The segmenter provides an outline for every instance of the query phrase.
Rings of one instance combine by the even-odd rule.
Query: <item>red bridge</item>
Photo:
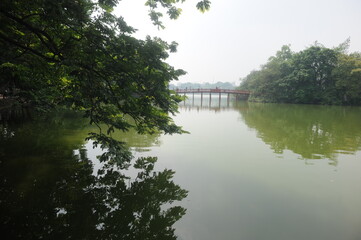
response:
[[[239,90],[223,89],[218,88],[214,89],[199,89],[201,88],[195,89],[189,89],[185,88],[187,89],[175,89],[175,92],[179,94],[192,93],[218,93],[235,94],[246,95],[250,95],[250,91]]]
[[[201,98],[203,98],[203,94],[205,94],[209,93],[211,99],[212,92],[213,93],[217,93],[219,94],[219,98],[221,98],[221,94],[227,94],[229,99],[230,94],[235,95],[236,95],[236,98],[240,99],[240,98],[244,99],[248,99],[249,95],[250,95],[250,91],[239,90],[227,89],[222,89],[218,88],[212,89],[200,89],[202,88],[195,89],[191,89],[185,88],[187,89],[175,89],[174,91],[178,94],[189,94],[187,93],[193,94],[193,96],[194,98],[194,94],[198,93],[201,94]]]
[[[217,88],[213,89],[200,89],[202,88],[191,89],[185,88],[187,89],[175,89],[176,94],[182,94],[186,95],[187,94],[193,94],[192,101],[194,104],[194,95],[196,94],[200,94],[201,96],[201,107],[203,104],[203,94],[208,94],[209,92],[209,105],[211,105],[212,98],[212,94],[219,94],[219,106],[221,103],[221,98],[222,94],[227,94],[227,105],[229,105],[230,95],[235,95],[237,99],[241,99],[246,100],[249,98],[250,92],[251,91],[224,89]]]

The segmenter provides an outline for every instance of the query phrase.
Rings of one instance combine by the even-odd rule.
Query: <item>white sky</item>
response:
[[[293,51],[300,51],[317,41],[330,48],[338,45],[350,37],[351,41],[350,52],[361,51],[361,0],[212,0],[211,10],[203,14],[196,10],[197,0],[188,0],[179,6],[184,10],[179,19],[173,21],[164,16],[165,30],[159,30],[151,24],[148,14],[148,8],[144,6],[145,0],[122,0],[114,13],[124,17],[128,24],[139,30],[136,36],[144,39],[146,35],[157,36],[169,42],[174,41],[179,43],[178,52],[171,55],[167,62],[177,68],[183,69],[189,73],[182,77],[179,82],[218,82],[216,81],[239,83],[239,78],[244,77],[252,70],[259,69],[260,65],[266,63],[267,59],[278,51],[282,45],[290,44]]]

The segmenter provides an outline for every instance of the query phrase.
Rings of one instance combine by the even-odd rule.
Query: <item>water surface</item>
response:
[[[96,156],[102,154],[102,150],[98,148],[93,149],[91,141],[85,142],[88,131],[97,131],[97,129],[88,125],[86,119],[82,119],[79,114],[63,112],[55,112],[51,115],[43,116],[34,116],[31,121],[3,121],[0,126],[0,219],[1,239],[103,239],[175,239],[173,224],[184,214],[185,209],[175,205],[164,207],[168,203],[183,199],[188,193],[171,181],[174,172],[167,170],[156,172],[152,170],[157,158],[140,158],[132,170],[133,174],[131,178],[127,170],[122,169],[114,162],[100,163]],[[138,136],[137,147],[141,147],[156,136]]]
[[[361,238],[361,107],[351,107],[273,104],[259,104],[233,101],[228,108],[226,99],[222,99],[221,105],[216,99],[201,105],[198,99],[190,99],[181,105],[180,114],[174,119],[192,134],[177,136],[164,136],[160,138],[161,145],[150,148],[150,153],[159,156],[163,167],[174,168],[177,172],[174,180],[189,191],[189,195],[184,204],[188,213],[176,224],[178,233],[181,239],[240,239],[251,240],[272,239],[276,240],[299,239],[355,240]]]
[[[16,229],[22,238],[35,239],[41,237],[51,239],[66,237],[93,239],[107,239],[103,236],[113,236],[108,239],[127,239],[128,234],[143,239],[170,226],[175,222],[175,233],[179,239],[192,239],[299,240],[309,239],[326,240],[361,240],[361,107],[349,107],[273,104],[261,104],[213,99],[205,98],[201,101],[198,97],[180,104],[180,113],[173,119],[191,134],[140,136],[132,132],[126,134],[116,133],[114,137],[127,141],[136,156],[155,156],[159,158],[155,166],[156,170],[172,169],[176,172],[173,181],[189,191],[188,196],[180,204],[188,212],[178,221],[180,214],[170,215],[167,224],[150,224],[150,220],[137,225],[132,217],[140,213],[155,213],[162,217],[162,209],[172,206],[161,200],[162,196],[155,194],[153,186],[155,182],[158,189],[164,188],[164,182],[154,181],[146,188],[138,188],[126,193],[118,190],[130,185],[114,185],[120,175],[109,175],[100,182],[95,173],[103,167],[95,158],[102,152],[83,140],[90,129],[85,120],[60,116],[44,121],[11,125],[2,125],[0,142],[1,172],[1,197],[2,223],[6,223],[7,229]],[[109,207],[113,202],[122,203],[128,211],[113,215]],[[166,191],[171,195],[179,192],[172,186]],[[142,196],[142,200],[126,197],[134,194]],[[134,170],[130,170],[128,175],[134,178]],[[95,186],[100,186],[99,191],[91,190]],[[11,228],[10,224],[17,224],[17,228]],[[131,230],[125,226],[132,226]]]

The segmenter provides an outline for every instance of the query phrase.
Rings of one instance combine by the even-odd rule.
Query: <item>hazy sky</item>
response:
[[[186,70],[188,74],[180,78],[180,82],[211,82],[223,81],[239,83],[239,78],[244,77],[251,71],[258,68],[280,49],[282,45],[290,44],[293,51],[300,51],[317,41],[327,47],[335,47],[350,37],[351,41],[350,51],[361,51],[361,0],[225,0],[212,0],[211,10],[203,14],[196,10],[195,4],[198,0],[189,0],[179,6],[184,10],[178,20],[163,19],[166,29],[161,31],[152,25],[147,14],[148,8],[144,6],[145,0],[122,0],[116,10],[117,14],[123,16],[128,24],[139,30],[136,36],[143,38],[147,35],[160,37],[168,42],[175,41],[179,43],[178,52],[172,55],[167,61],[175,67]]]

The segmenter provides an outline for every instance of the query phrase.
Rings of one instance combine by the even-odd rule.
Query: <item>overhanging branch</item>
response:
[[[60,61],[53,58],[50,58],[44,55],[38,51],[34,49],[27,46],[22,45],[22,44],[17,42],[10,38],[6,36],[0,32],[0,38],[9,43],[18,47],[22,49],[30,52],[40,57],[48,62],[52,62],[57,63],[55,62],[60,62]]]

